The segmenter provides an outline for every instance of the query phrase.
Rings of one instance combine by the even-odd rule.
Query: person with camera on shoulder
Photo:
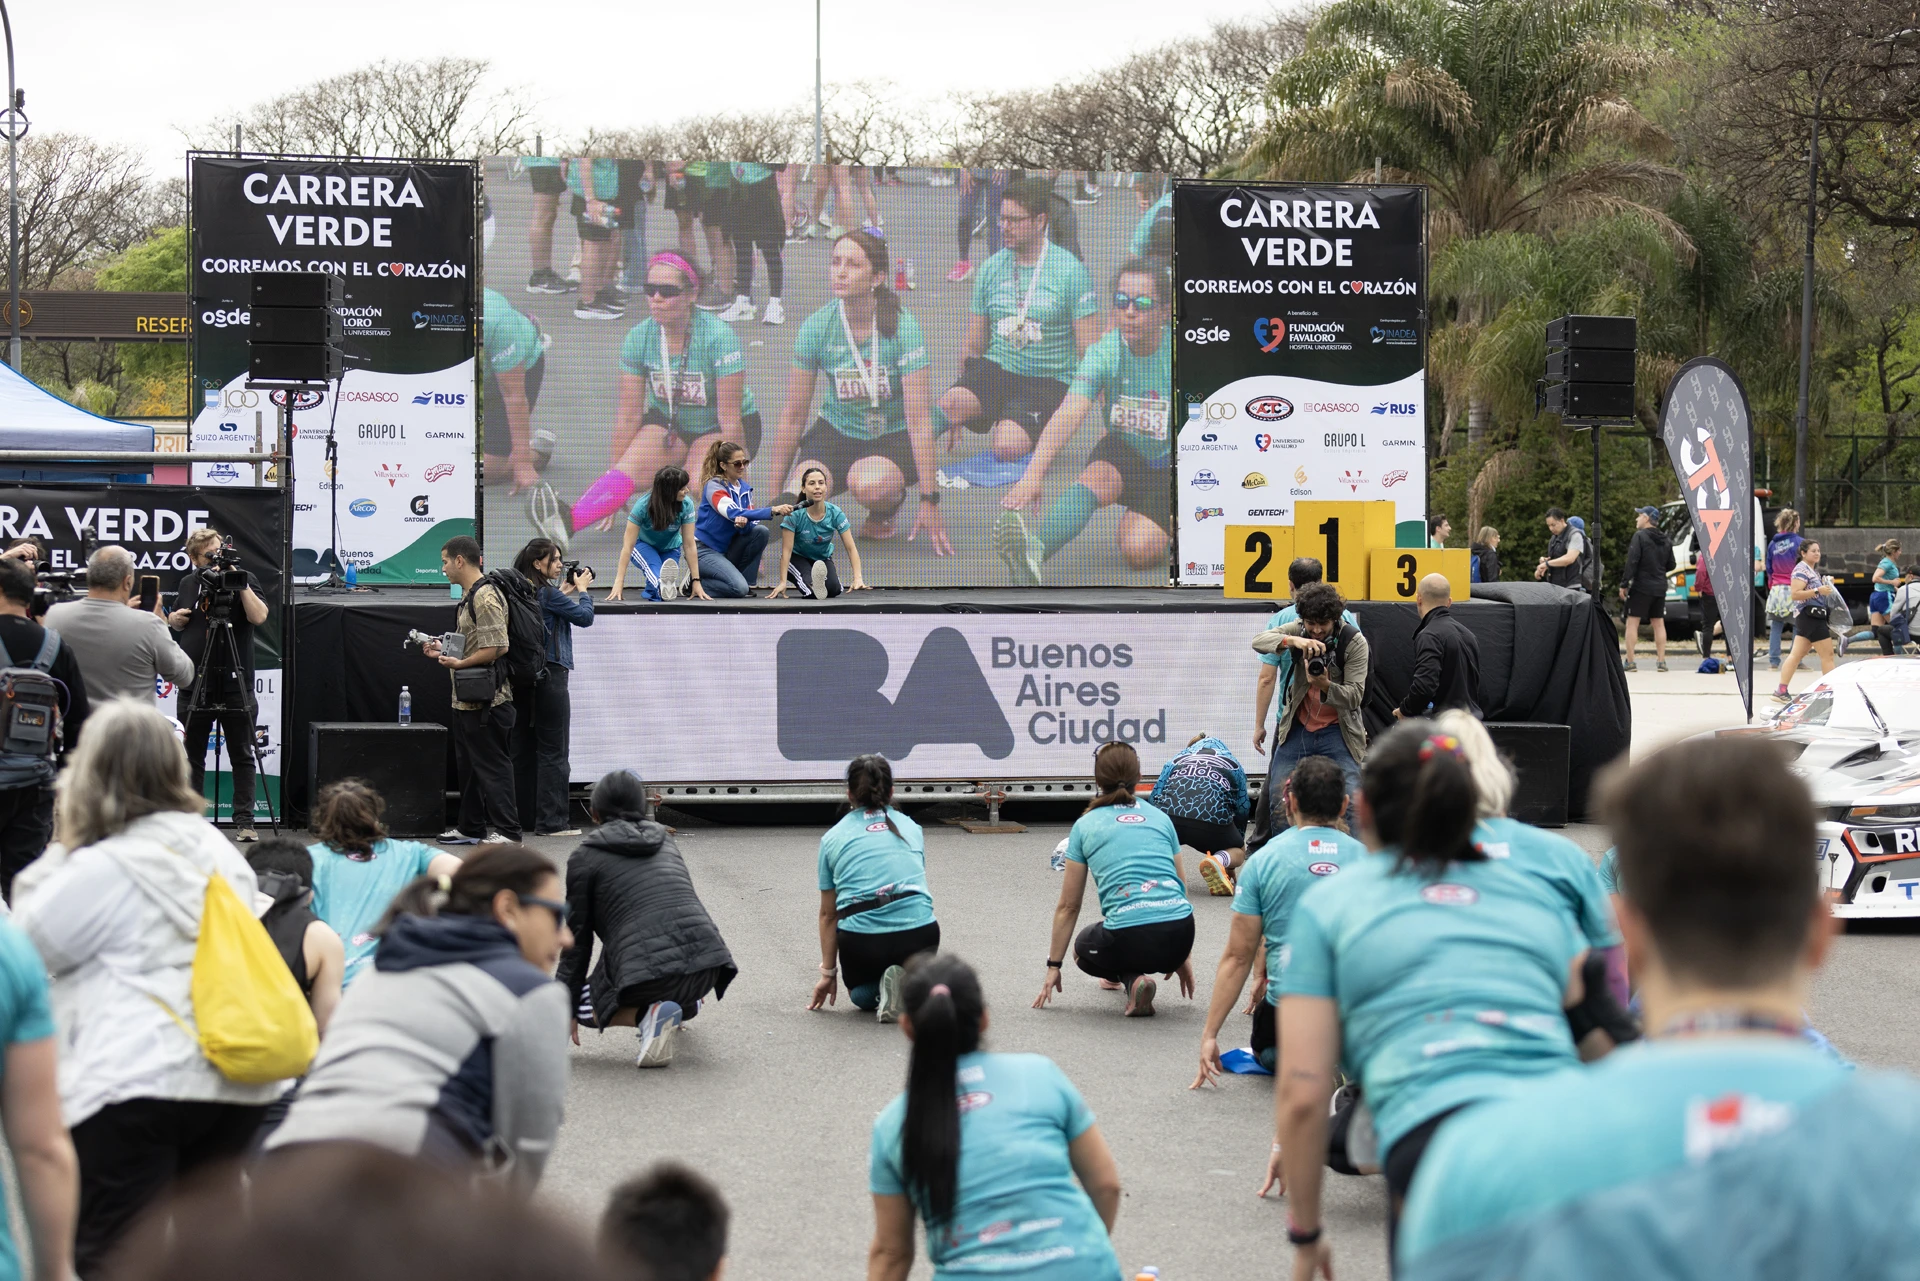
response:
[[[214,723],[221,725],[232,778],[233,840],[254,842],[253,814],[256,789],[254,628],[266,622],[270,612],[257,576],[243,568],[222,534],[204,526],[190,532],[183,546],[192,568],[180,581],[173,611],[166,616],[180,646],[195,664],[195,673],[181,689],[178,700],[192,787],[203,789],[207,743]],[[230,622],[231,651],[210,625],[216,617]],[[195,687],[204,682],[207,687],[199,693],[206,706],[194,711]]]
[[[87,559],[85,596],[54,605],[46,614],[45,626],[61,634],[63,645],[71,649],[97,702],[125,695],[150,707],[157,706],[156,678],[181,686],[193,681],[195,659],[175,643],[159,601],[152,602],[151,612],[135,600],[136,564],[131,552],[114,544],[97,548]]]
[[[510,744],[516,714],[512,684],[503,668],[510,646],[509,605],[500,587],[485,578],[480,547],[473,537],[461,535],[447,541],[440,552],[443,574],[463,590],[455,615],[456,629],[463,643],[460,657],[444,652],[440,640],[427,641],[422,651],[449,671],[453,692],[453,740],[462,796],[457,824],[440,835],[439,844],[501,844],[519,841],[523,830],[518,816]]]
[[[1367,736],[1362,714],[1370,663],[1369,644],[1356,626],[1343,620],[1344,601],[1337,590],[1323,581],[1301,586],[1295,597],[1296,620],[1264,630],[1252,643],[1253,650],[1265,654],[1291,649],[1293,659],[1276,724],[1269,779],[1286,778],[1302,758],[1319,755],[1332,759],[1341,768],[1349,796],[1357,792],[1361,764],[1366,756]],[[1267,731],[1264,723],[1255,729],[1255,747],[1261,748]]]
[[[514,567],[535,589],[546,633],[546,672],[532,689],[529,727],[515,737],[514,761],[521,826],[541,836],[579,836],[570,821],[568,794],[570,778],[570,673],[573,666],[572,628],[593,626],[595,609],[589,590],[595,578],[592,568],[564,560],[563,550],[551,539],[534,538],[521,550]]]
[[[57,762],[73,749],[90,709],[84,680],[76,657],[55,631],[44,628],[30,617],[36,582],[29,560],[7,555],[0,557],[0,646],[5,652],[5,668],[34,670],[42,680],[23,678],[0,687],[0,890],[11,903],[13,878],[42,853],[52,836],[55,794],[53,784]],[[10,723],[16,709],[31,714],[37,700],[43,708],[48,697],[55,701],[57,732],[38,743],[13,740]]]

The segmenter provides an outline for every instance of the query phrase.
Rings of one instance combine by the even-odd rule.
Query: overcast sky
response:
[[[185,132],[300,84],[384,58],[404,61],[453,54],[490,60],[502,83],[528,85],[550,138],[710,112],[788,105],[812,96],[813,2],[806,0],[589,0],[585,3],[534,3],[530,0],[131,0],[12,0],[17,74],[35,131],[71,131],[137,146],[158,176],[184,172]],[[1270,9],[1264,0],[824,0],[826,80],[891,79],[916,96],[935,97],[953,89],[994,90],[1040,86],[1077,75],[1170,39],[1201,33],[1218,19],[1252,17]]]

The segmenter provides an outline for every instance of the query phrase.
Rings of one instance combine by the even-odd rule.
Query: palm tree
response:
[[[1599,217],[1631,215],[1659,228],[1683,254],[1690,249],[1684,232],[1658,205],[1681,175],[1663,162],[1671,141],[1624,96],[1655,68],[1658,56],[1634,41],[1651,12],[1644,0],[1336,0],[1310,25],[1303,52],[1283,66],[1268,87],[1274,120],[1239,168],[1242,175],[1301,180],[1346,180],[1371,174],[1430,186],[1434,246],[1497,235],[1548,236]],[[1460,323],[1484,329],[1508,300],[1499,287],[1484,295],[1462,291],[1456,298]],[[1469,445],[1485,444],[1494,406],[1470,389],[1475,380],[1442,374],[1442,385],[1468,389]],[[1523,255],[1516,244],[1497,251],[1510,259]]]

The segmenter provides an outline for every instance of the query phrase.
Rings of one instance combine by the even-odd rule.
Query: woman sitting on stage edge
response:
[[[1150,973],[1179,978],[1182,995],[1191,998],[1195,987],[1190,958],[1194,937],[1193,915],[1178,862],[1179,840],[1168,817],[1136,796],[1141,767],[1134,747],[1111,741],[1096,751],[1093,780],[1100,790],[1070,832],[1064,882],[1054,915],[1045,980],[1033,1008],[1044,1008],[1054,991],[1063,991],[1061,974],[1066,946],[1078,921],[1089,873],[1093,877],[1104,920],[1086,927],[1073,942],[1076,963],[1082,971],[1127,990],[1126,1017],[1151,1017],[1156,985]]]

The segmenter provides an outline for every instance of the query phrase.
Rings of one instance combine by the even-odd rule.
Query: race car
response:
[[[1875,658],[1841,665],[1789,702],[1766,724],[1720,732],[1768,735],[1794,754],[1793,768],[1809,784],[1819,818],[1815,851],[1836,917],[1920,917],[1920,658]]]

